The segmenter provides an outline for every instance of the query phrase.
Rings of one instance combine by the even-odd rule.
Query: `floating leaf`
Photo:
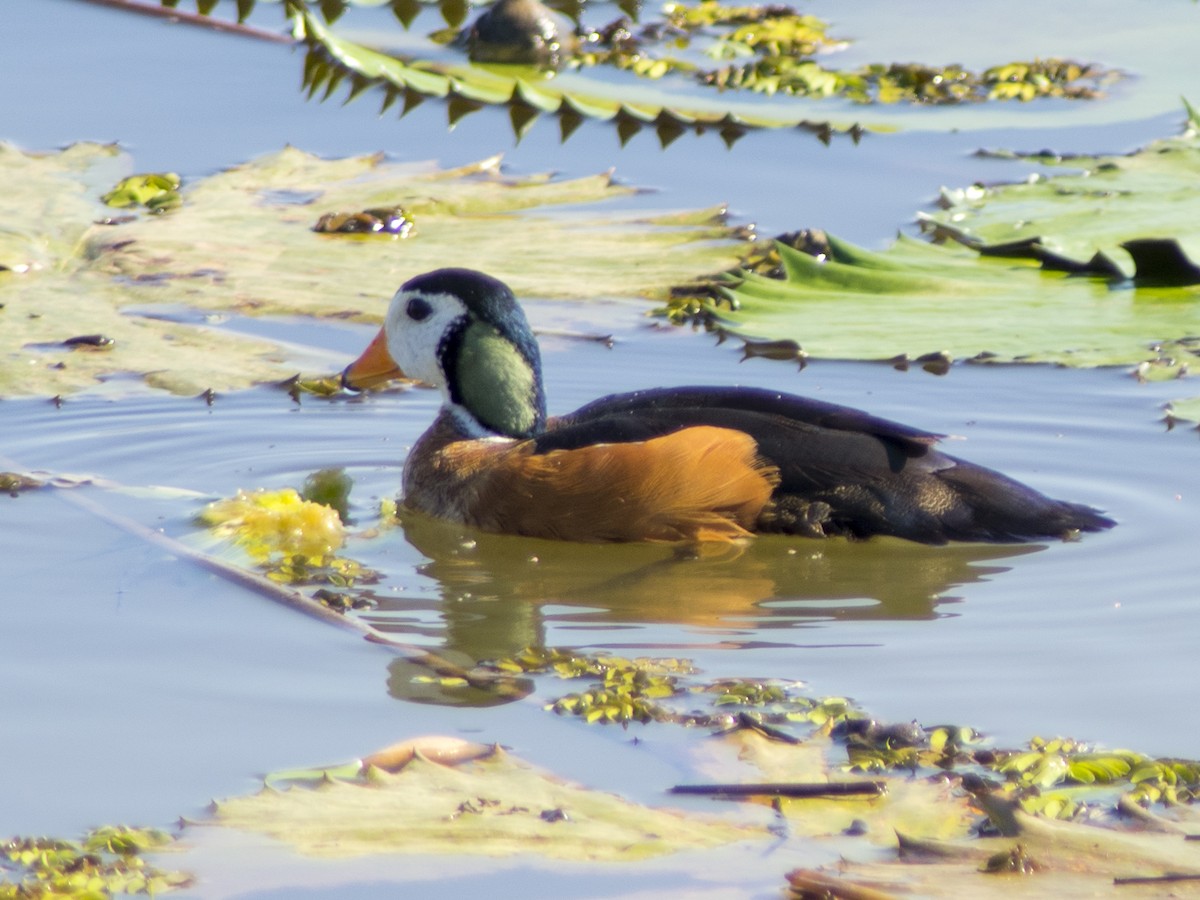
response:
[[[161,212],[178,207],[182,202],[179,192],[181,181],[180,176],[174,173],[157,174],[132,175],[124,179],[101,198],[102,202],[114,208],[124,208],[134,206],[143,206],[153,212]]]
[[[1011,814],[1012,833],[1007,836],[960,841],[925,840],[901,834],[898,858],[884,862],[840,862],[835,872],[798,872],[797,887],[824,881],[836,889],[836,896],[873,896],[885,885],[889,896],[967,896],[989,900],[1003,900],[1014,895],[1061,896],[1124,896],[1123,885],[1141,885],[1150,890],[1158,886],[1164,896],[1187,890],[1186,883],[1200,879],[1200,846],[1179,834],[1133,833],[1079,823],[1035,818],[1018,810]],[[1030,881],[1013,882],[1013,876],[1030,875]]]
[[[485,67],[490,63],[529,63],[528,77],[538,77],[537,65],[573,71],[549,88],[563,100],[574,98],[579,113],[596,108],[600,96],[616,107],[645,92],[645,83],[675,75],[677,84],[656,91],[658,108],[714,123],[732,113],[746,117],[744,128],[778,128],[800,124],[790,105],[747,103],[733,95],[843,97],[862,103],[952,104],[1050,97],[1075,100],[1097,98],[1121,73],[1096,64],[1051,58],[1007,63],[973,73],[957,65],[871,64],[847,71],[830,70],[817,61],[848,42],[828,36],[826,22],[783,5],[729,6],[709,0],[696,4],[668,3],[661,18],[636,31],[627,18],[588,33],[581,43],[559,29],[541,3],[510,10],[507,4],[493,4],[457,36],[478,65],[451,65],[428,59],[393,57],[335,35],[329,27],[353,1],[375,6],[376,0],[291,0],[283,6],[297,36],[309,45],[303,82],[311,98],[323,87],[323,100],[332,96],[345,76],[353,80],[347,103],[373,82],[390,89],[403,86],[429,96],[446,97],[445,78],[456,81],[459,95],[489,106],[507,104],[513,95],[476,94],[478,87],[506,79]],[[469,14],[470,0],[431,0],[451,27],[434,42],[447,44]],[[405,29],[414,22],[423,5],[419,0],[388,0],[394,15]],[[620,84],[583,74],[590,66],[605,65],[633,74],[640,83]],[[548,4],[578,22],[583,6],[579,0],[554,0]],[[722,97],[695,99],[689,88],[695,83],[717,87]],[[473,108],[451,97],[450,127]],[[617,5],[634,21],[641,10],[638,0],[623,0]],[[740,138],[738,131],[716,125],[714,129],[728,145]],[[626,119],[614,122],[623,143],[636,130]],[[694,59],[705,54],[725,64],[708,69]],[[680,135],[665,129],[658,136],[665,147]],[[513,124],[518,140],[527,126],[527,114]],[[422,80],[421,72],[442,72],[441,82]],[[243,19],[254,3],[239,0],[238,15]],[[827,139],[835,130],[829,125],[817,136]],[[203,0],[207,15],[216,0]],[[564,139],[574,130],[565,126]]]
[[[366,47],[334,33],[312,13],[300,12],[301,30],[310,46],[305,66],[305,83],[310,85],[310,96],[332,77],[321,67],[333,67],[390,92],[401,87],[428,97],[447,98],[450,104],[449,123],[453,126],[462,116],[483,106],[518,104],[560,114],[564,141],[577,127],[576,117],[614,122],[627,141],[635,127],[628,117],[618,116],[622,108],[631,108],[630,90],[573,70],[551,79],[533,65],[493,67],[398,58]],[[755,109],[750,105],[696,103],[662,91],[657,102],[639,104],[645,114],[634,116],[652,122],[663,112],[714,128],[728,144],[751,128],[793,127],[803,120],[788,109]],[[624,67],[651,80],[661,78],[672,66],[666,61],[632,57]],[[513,120],[517,135],[528,126],[528,109]],[[850,131],[851,127],[826,125],[828,133]],[[740,118],[736,127],[728,123],[735,112]],[[530,86],[536,84],[537,99],[533,98]],[[326,96],[331,94],[336,84],[327,87]],[[309,62],[315,54],[321,62]]]
[[[306,478],[299,496],[305,501],[333,509],[344,523],[348,518],[349,496],[354,482],[342,468],[326,468],[313,473]]]
[[[1175,419],[1180,419],[1192,422],[1200,422],[1200,397],[1192,397],[1190,398],[1172,400],[1168,406],[1168,412]]]
[[[852,826],[874,843],[893,844],[895,829],[944,840],[965,837],[979,817],[969,798],[943,778],[889,778],[884,795],[870,794],[858,797],[783,799],[774,804],[794,832],[814,837],[839,835]],[[743,729],[722,735],[707,745],[700,764],[705,775],[716,781],[758,781],[813,784],[862,780],[838,770],[838,745],[820,732],[797,744],[773,740],[756,731]]]
[[[928,230],[946,243],[932,244],[902,236],[886,252],[872,253],[832,237],[808,254],[780,242],[761,267],[753,266],[716,285],[726,302],[697,301],[692,311],[704,311],[739,334],[794,340],[811,356],[866,359],[916,358],[934,351],[955,358],[1037,361],[1074,365],[1148,365],[1147,376],[1165,377],[1194,355],[1193,338],[1200,330],[1200,285],[1186,284],[1200,254],[1200,144],[1193,135],[1156,143],[1128,157],[1070,161],[1090,172],[949,195],[947,212],[926,218]],[[1130,247],[1144,251],[1136,274],[1127,252]],[[1123,263],[1097,264],[1097,256]]]
[[[331,778],[316,790],[296,786],[282,792],[268,788],[252,796],[225,800],[215,804],[214,823],[225,827],[262,833],[285,842],[304,855],[324,857],[353,857],[383,853],[436,854],[443,853],[506,856],[531,852],[558,859],[589,860],[636,860],[691,848],[704,848],[764,835],[762,828],[639,806],[612,795],[565,783],[497,749],[490,756],[450,768],[416,755],[394,775],[373,767],[362,778]]]
[[[275,382],[294,373],[283,350],[263,340],[235,339],[195,310],[259,314],[331,316],[378,320],[395,288],[409,277],[447,264],[480,267],[508,280],[519,293],[545,297],[636,296],[665,292],[673,281],[734,263],[740,245],[732,229],[648,223],[636,215],[588,214],[587,206],[634,192],[605,174],[563,181],[540,175],[518,178],[500,175],[498,157],[452,170],[385,162],[379,154],[327,161],[290,148],[196,181],[185,190],[187,204],[170,215],[112,222],[91,184],[114,184],[130,159],[112,146],[78,145],[58,153],[35,156],[0,144],[0,213],[10,225],[0,231],[0,295],[5,325],[0,331],[0,393],[56,394],[88,386],[116,372],[146,373],[148,383],[184,394],[225,390],[258,382]],[[411,236],[398,253],[395,241],[313,234],[312,227],[320,212],[363,209]],[[105,353],[72,352],[65,340],[99,334],[110,340]],[[574,206],[574,211],[545,216],[539,207]],[[572,246],[572,266],[562,266],[562,246]],[[403,227],[419,220],[419,236]]]
[[[1009,248],[1010,255],[1048,263],[1048,267],[1132,279],[1135,286],[1174,286],[1200,283],[1200,139],[1190,134],[1158,141],[1137,152],[1123,156],[1067,157],[1044,155],[1020,158],[1043,163],[1046,172],[1023,182],[962,191],[942,191],[943,211],[922,217],[926,228],[938,236],[938,228],[947,228],[946,236],[968,242],[987,253]],[[1096,269],[1091,263],[1098,253],[1115,267]]]

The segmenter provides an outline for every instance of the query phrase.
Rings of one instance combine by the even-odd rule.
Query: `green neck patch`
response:
[[[511,437],[529,437],[544,426],[545,413],[540,384],[540,372],[521,353],[516,346],[492,326],[474,321],[464,331],[452,364],[454,382],[451,386],[451,398],[458,402],[486,429]]]

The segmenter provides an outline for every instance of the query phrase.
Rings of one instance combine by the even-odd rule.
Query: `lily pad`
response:
[[[1168,408],[1169,414],[1175,419],[1180,419],[1195,422],[1200,422],[1200,397],[1192,397],[1170,401]]]
[[[706,314],[740,335],[796,340],[811,356],[858,359],[916,358],[929,353],[992,361],[1035,361],[1081,366],[1149,364],[1148,374],[1165,377],[1196,354],[1191,339],[1200,333],[1200,286],[1187,276],[1200,256],[1200,140],[1191,132],[1181,137],[1157,142],[1130,156],[1075,159],[1068,164],[1084,173],[1034,179],[1028,183],[954,193],[946,211],[923,219],[939,244],[902,236],[884,252],[869,252],[830,236],[816,256],[781,243],[761,272],[743,268],[718,286],[725,301],[699,303]]]
[[[948,233],[991,255],[1026,256],[1053,268],[1132,280],[1135,285],[1200,284],[1200,172],[1200,137],[1191,129],[1181,137],[1157,141],[1135,153],[1118,156],[1081,157],[995,155],[1040,163],[1046,169],[1023,182],[942,192],[943,211],[920,217],[928,230],[949,229]],[[1098,253],[1111,262],[1112,270],[1097,269],[1092,262]]]
[[[831,896],[891,897],[895,896],[1009,898],[1017,891],[1021,897],[1051,898],[1066,896],[1129,896],[1134,884],[1155,893],[1140,893],[1136,896],[1195,896],[1195,884],[1200,878],[1200,846],[1180,834],[1132,833],[1071,822],[1048,821],[1017,812],[1013,815],[1014,831],[1006,836],[952,842],[919,840],[901,834],[899,858],[884,862],[842,862],[835,872],[803,871],[788,875],[796,890],[793,896],[817,896],[800,892],[800,887],[811,889],[825,880]]]
[[[655,80],[672,67],[664,61],[647,58],[642,66],[636,53],[620,67],[633,74],[622,84],[591,76],[579,69],[555,74],[531,65],[480,65],[391,56],[334,33],[317,15],[301,10],[296,17],[296,30],[309,46],[302,77],[310,97],[331,98],[345,82],[349,85],[349,99],[359,96],[368,85],[384,90],[383,109],[389,108],[403,95],[402,114],[426,98],[446,99],[451,127],[463,116],[486,106],[509,107],[514,132],[519,138],[540,114],[558,115],[564,141],[584,118],[614,123],[623,143],[644,127],[653,127],[664,147],[678,137],[680,122],[698,134],[713,131],[730,144],[751,128],[812,128],[806,113],[788,105],[698,96],[693,92],[665,89]],[[826,143],[833,133],[845,133],[857,142],[864,130],[857,124],[824,122],[816,132]]]
[[[150,173],[131,176],[121,181],[116,187],[101,198],[109,207],[120,208],[143,206],[154,212],[163,212],[178,207],[180,200],[178,192],[181,182],[179,175],[172,173]]]
[[[131,222],[95,248],[99,266],[126,277],[162,282],[183,279],[198,270],[219,281],[221,290],[193,291],[189,305],[256,313],[300,313],[378,320],[386,300],[406,277],[441,266],[468,265],[503,277],[518,293],[544,297],[636,296],[665,288],[674,273],[686,272],[707,259],[733,257],[737,243],[707,243],[733,234],[709,212],[687,224],[659,225],[643,216],[541,211],[548,207],[595,204],[635,193],[605,174],[560,181],[541,175],[515,178],[502,175],[499,156],[449,171],[425,165],[387,163],[379,155],[329,162],[290,148],[206,179],[187,193],[187,206],[175,216]],[[309,233],[323,212],[400,204],[421,224],[419,234],[405,240],[365,240]],[[570,266],[563,263],[562,247],[571,247]]]
[[[510,177],[502,173],[499,156],[449,171],[428,164],[388,162],[380,154],[327,161],[291,147],[184,186],[180,209],[113,219],[99,199],[132,167],[129,157],[113,146],[81,144],[56,154],[32,155],[0,145],[0,222],[0,308],[0,394],[61,394],[122,373],[140,374],[152,385],[180,393],[228,390],[295,374],[283,349],[266,341],[231,335],[206,317],[189,312],[304,315],[378,321],[396,287],[410,276],[444,265],[471,265],[505,278],[520,293],[557,298],[663,295],[671,282],[736,261],[740,243],[715,209],[666,218],[598,211],[595,205],[634,193],[606,173],[563,181],[544,175]],[[420,222],[419,232],[402,240],[395,234],[319,234],[312,230],[325,213],[400,206]],[[68,341],[81,335],[103,335],[104,348]],[[563,247],[570,247],[570,265],[563,264]]]
[[[886,791],[877,796],[798,799],[784,798],[775,803],[793,832],[812,837],[834,837],[852,828],[874,843],[894,845],[897,830],[925,837],[946,840],[966,837],[979,817],[968,796],[945,779],[933,777],[887,779]],[[835,758],[844,756],[844,750],[820,730],[797,744],[769,739],[756,729],[744,728],[724,734],[707,747],[702,765],[706,774],[718,780],[747,780],[747,765],[753,773],[751,779],[777,783],[833,784],[864,780],[840,770]]]
[[[734,6],[706,0],[696,4],[668,3],[657,17],[637,28],[626,17],[597,28],[579,21],[584,5],[577,0],[548,3],[577,21],[576,35],[567,34],[541,2],[522,0],[496,4],[460,30],[470,8],[466,0],[441,0],[438,7],[452,28],[434,33],[422,51],[396,57],[332,31],[329,27],[346,7],[346,2],[312,3],[295,0],[284,7],[297,38],[307,46],[302,83],[309,96],[329,100],[345,85],[347,102],[372,87],[383,89],[385,110],[403,96],[402,114],[429,97],[445,101],[449,126],[486,106],[508,108],[513,131],[519,140],[540,114],[558,115],[564,142],[584,117],[614,126],[622,145],[650,123],[664,148],[686,131],[716,133],[730,145],[750,128],[797,128],[828,142],[834,132],[847,132],[856,142],[864,129],[827,122],[813,129],[797,99],[845,98],[861,106],[903,103],[921,107],[1043,98],[1094,99],[1123,74],[1100,65],[1053,58],[1004,63],[976,73],[958,65],[877,63],[842,71],[828,68],[820,61],[849,42],[828,36],[826,22],[783,4]],[[411,25],[419,8],[417,0],[392,0],[391,7],[405,29]],[[447,58],[444,43],[466,51],[467,62]],[[530,83],[538,83],[542,102],[532,104],[525,94]],[[639,1],[617,3],[636,20]],[[595,67],[619,70],[606,76],[593,73]],[[395,43],[387,36],[379,36],[376,45]],[[737,119],[741,128],[729,128],[729,119]]]
[[[261,833],[286,842],[304,855],[345,858],[384,853],[431,854],[443,853],[500,856],[531,853],[567,860],[636,860],[682,850],[708,847],[766,836],[764,828],[640,806],[611,795],[564,782],[497,748],[491,755],[455,766],[440,765],[417,753],[396,775],[372,766],[360,777],[330,777],[315,788],[294,786],[282,791],[267,787],[255,795],[219,801],[214,807],[214,822],[220,826]]]

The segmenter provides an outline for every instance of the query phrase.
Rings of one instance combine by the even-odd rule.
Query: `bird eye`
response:
[[[418,321],[422,321],[432,314],[433,310],[432,306],[427,300],[422,297],[413,297],[408,302],[406,308],[406,313],[411,320]]]

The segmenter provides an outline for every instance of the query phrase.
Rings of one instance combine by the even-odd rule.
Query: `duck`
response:
[[[888,536],[929,544],[957,541],[1007,543],[1071,537],[1110,528],[1115,522],[1091,506],[1053,499],[998,472],[942,452],[939,435],[843,406],[773,390],[741,386],[658,387],[606,396],[565,415],[548,416],[538,341],[512,290],[500,280],[469,268],[443,268],[410,278],[394,294],[379,333],[342,373],[343,387],[362,392],[400,377],[425,383],[441,391],[441,406],[431,426],[412,446],[402,469],[402,495],[405,508],[487,532],[580,542],[732,542],[767,533],[859,540]]]

